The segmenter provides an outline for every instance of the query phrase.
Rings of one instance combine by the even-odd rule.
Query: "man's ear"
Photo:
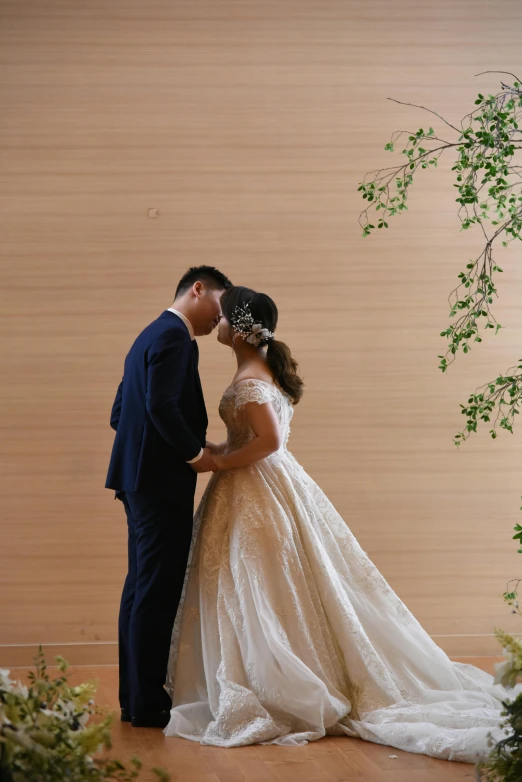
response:
[[[193,292],[197,299],[198,298],[202,295],[204,291],[204,287],[202,282],[200,281],[196,281],[193,285]]]

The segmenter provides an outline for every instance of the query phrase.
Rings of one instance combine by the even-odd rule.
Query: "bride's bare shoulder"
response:
[[[262,368],[254,367],[256,368],[251,367],[241,372],[234,377],[232,385],[234,386],[247,381],[259,381],[271,385],[275,385],[273,376],[271,375],[269,371]]]

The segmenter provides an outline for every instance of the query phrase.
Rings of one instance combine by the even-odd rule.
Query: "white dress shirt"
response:
[[[191,340],[195,339],[194,329],[189,319],[185,315],[171,306],[168,310],[179,317],[184,323],[189,333]]]
[[[177,316],[182,320],[186,327],[189,333],[191,340],[195,339],[194,329],[189,319],[185,315],[171,306],[168,310]],[[191,464],[199,461],[202,457],[204,452],[202,448],[199,454],[193,459],[188,461],[187,463]]]

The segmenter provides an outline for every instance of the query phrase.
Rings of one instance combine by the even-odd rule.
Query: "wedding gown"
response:
[[[225,390],[219,412],[227,427],[227,451],[239,449],[253,436],[243,415],[246,402],[272,403],[282,431],[282,445],[276,453],[250,466],[216,473],[210,480],[195,517],[193,544],[181,606],[174,627],[166,688],[174,702],[165,735],[183,737],[209,745],[232,747],[256,743],[300,745],[327,735],[348,735],[409,751],[452,760],[475,762],[488,753],[488,732],[497,741],[504,735],[500,728],[501,699],[512,698],[521,688],[508,692],[494,683],[492,676],[472,666],[453,662],[431,639],[369,559],[331,503],[287,449],[293,407],[289,398],[276,387],[260,380],[245,380]]]

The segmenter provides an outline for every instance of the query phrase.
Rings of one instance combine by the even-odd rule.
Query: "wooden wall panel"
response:
[[[358,225],[357,181],[366,170],[391,161],[382,149],[393,129],[422,125],[422,114],[386,101],[387,96],[428,105],[455,121],[465,113],[477,91],[495,91],[498,76],[472,77],[487,68],[518,69],[522,6],[514,0],[450,2],[319,0],[149,0],[45,0],[0,0],[0,376],[0,444],[2,532],[0,540],[0,664],[20,665],[36,642],[53,643],[77,662],[114,661],[117,610],[125,566],[125,527],[120,507],[102,487],[113,437],[107,420],[126,351],[139,330],[170,304],[177,280],[189,265],[214,262],[236,281],[272,294],[281,311],[279,335],[288,342],[301,364],[308,388],[294,420],[291,449],[331,498],[376,564],[430,633],[453,655],[497,653],[492,628],[521,629],[499,599],[507,578],[521,573],[511,534],[522,492],[520,432],[493,442],[481,434],[457,452],[451,441],[461,422],[458,406],[476,386],[510,365],[520,354],[522,276],[515,247],[507,252],[497,316],[506,328],[441,377],[436,357],[444,346],[438,334],[447,321],[446,297],[467,257],[479,247],[479,236],[458,233],[449,163],[419,180],[408,215],[394,221],[386,234],[363,242]],[[202,376],[211,418],[210,437],[222,436],[216,405],[234,370],[232,356],[211,338],[200,340]],[[160,210],[157,220],[147,217],[149,207]]]

